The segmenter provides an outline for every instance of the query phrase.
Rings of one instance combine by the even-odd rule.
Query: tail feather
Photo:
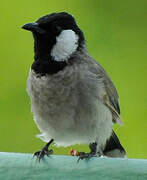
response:
[[[112,157],[119,157],[123,158],[126,157],[126,152],[122,145],[121,145],[119,140],[117,136],[113,130],[111,137],[109,137],[111,138],[107,140],[106,145],[103,151],[103,153],[105,156]]]

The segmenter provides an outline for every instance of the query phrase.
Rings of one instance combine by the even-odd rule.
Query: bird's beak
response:
[[[29,31],[39,33],[40,34],[44,34],[46,31],[39,27],[38,24],[39,23],[28,23],[24,25],[23,24],[22,28]]]

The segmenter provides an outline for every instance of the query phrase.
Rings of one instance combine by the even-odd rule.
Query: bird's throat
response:
[[[32,68],[35,72],[36,73],[40,76],[44,76],[48,74],[50,75],[55,74],[64,69],[67,65],[67,63],[65,62],[58,62],[51,60],[35,60],[31,67],[31,70]]]

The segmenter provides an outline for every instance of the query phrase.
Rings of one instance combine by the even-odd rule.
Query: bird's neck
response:
[[[39,60],[35,60],[32,65],[31,68],[33,70],[39,75],[43,76],[48,74],[50,75],[55,74],[64,69],[67,65],[67,63],[65,62],[58,62],[51,60],[47,60],[37,59]]]
[[[39,75],[43,76],[47,74],[53,74],[57,73],[63,69],[64,69],[64,67],[68,64],[65,62],[58,62],[54,61],[50,54],[51,50],[51,47],[47,46],[42,43],[35,41],[34,48],[34,61],[31,67],[31,69],[35,71],[35,73],[37,73]],[[46,48],[47,47],[49,48]]]

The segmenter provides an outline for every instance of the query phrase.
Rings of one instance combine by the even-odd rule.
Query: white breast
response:
[[[55,61],[66,61],[76,50],[78,46],[78,37],[75,33],[74,31],[70,30],[63,30],[60,34],[56,39],[56,43],[53,47],[51,52],[51,56],[53,57]]]

